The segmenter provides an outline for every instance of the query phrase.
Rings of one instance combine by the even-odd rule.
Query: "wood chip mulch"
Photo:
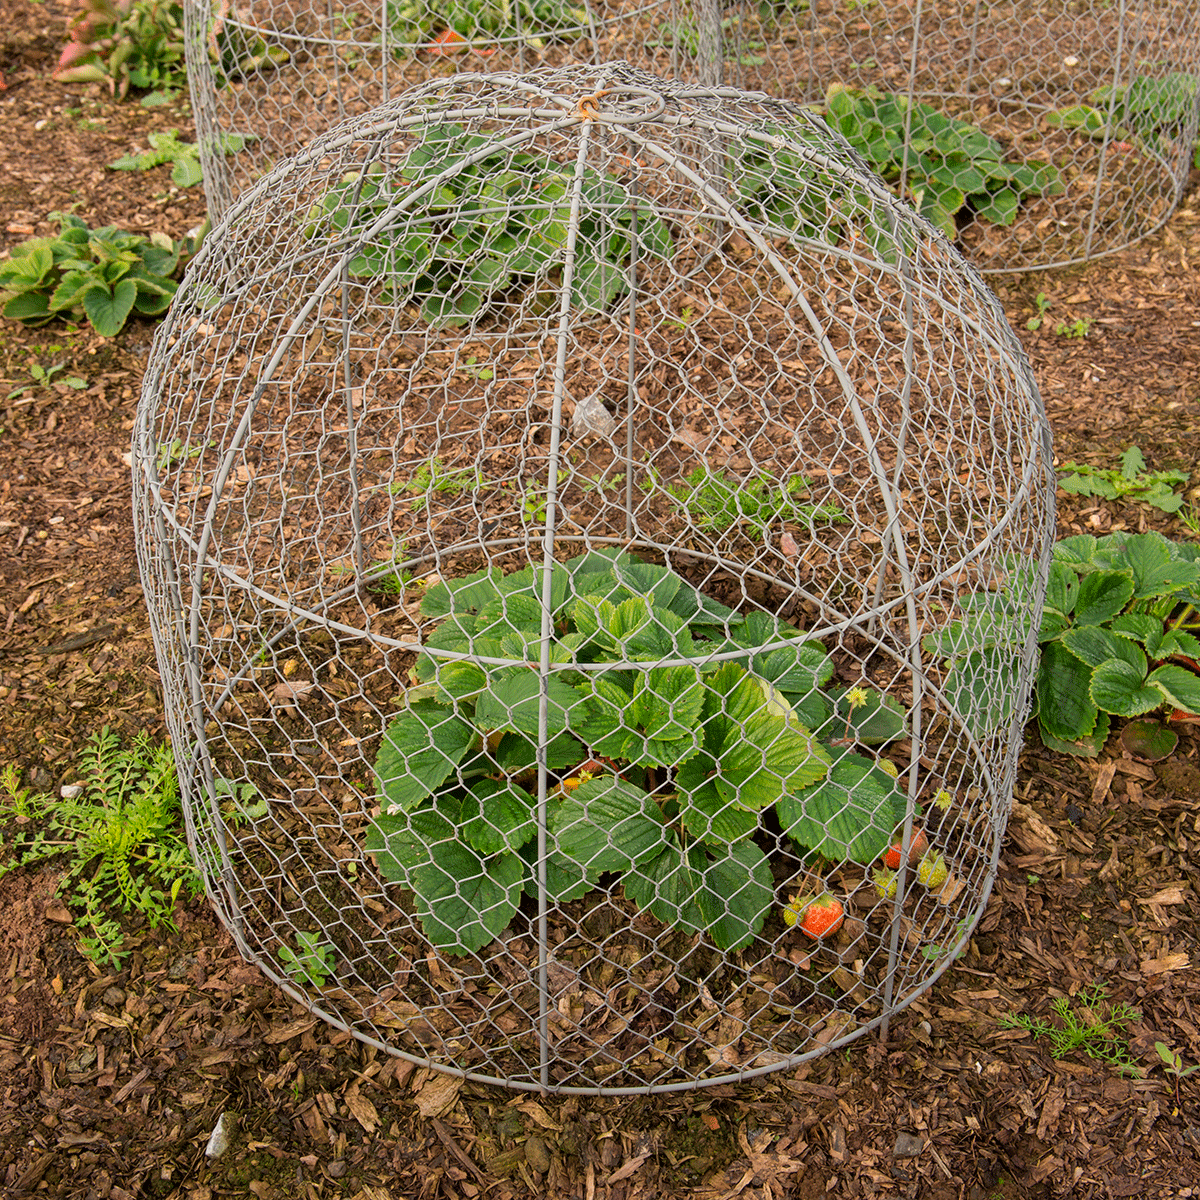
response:
[[[178,933],[132,932],[133,953],[123,970],[107,974],[82,956],[52,864],[0,878],[0,1194],[92,1200],[255,1198],[572,1197],[580,1200],[919,1197],[935,1200],[1144,1197],[1169,1200],[1200,1194],[1200,1072],[1177,1082],[1164,1073],[1153,1043],[1168,1042],[1188,1065],[1199,1062],[1200,760],[1195,733],[1185,729],[1175,755],[1153,767],[1124,756],[1115,738],[1094,763],[1048,754],[1029,739],[997,888],[968,951],[934,988],[893,1021],[888,1036],[755,1083],[643,1098],[542,1097],[460,1082],[382,1055],[300,1010],[243,960],[202,901],[181,910]],[[161,704],[132,546],[128,470],[124,461],[151,325],[134,323],[112,343],[52,326],[36,331],[0,322],[0,397],[29,381],[28,365],[66,363],[88,386],[38,388],[0,406],[0,762],[20,767],[25,785],[50,791],[72,778],[79,748],[101,725],[162,736]],[[994,281],[1012,321],[1028,347],[1056,434],[1057,456],[1109,466],[1134,442],[1154,469],[1200,462],[1200,201],[1194,177],[1179,214],[1149,242],[1085,268]],[[202,196],[170,191],[165,171],[112,178],[103,165],[170,123],[191,137],[187,114],[114,104],[96,87],[63,88],[47,81],[70,5],[1,0],[0,236],[7,247],[49,229],[48,212],[74,204],[89,221],[181,236],[202,217]],[[1052,1002],[1103,980],[1111,1000],[1139,1011],[1128,1042],[1143,1075],[1133,1079],[1076,1052],[1055,1061],[1044,1041],[1002,1023],[1004,1016],[1049,1017]],[[1139,507],[1060,496],[1060,533],[1150,528],[1186,537],[1179,521]],[[1095,322],[1082,340],[1024,328],[1042,291],[1054,320]],[[205,1153],[219,1123],[229,1146],[219,1158]]]

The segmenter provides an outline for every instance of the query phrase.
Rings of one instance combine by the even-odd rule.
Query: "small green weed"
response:
[[[122,749],[116,735],[106,727],[91,739],[81,756],[82,792],[59,800],[18,788],[19,776],[10,765],[0,776],[0,823],[16,825],[15,857],[0,866],[0,875],[21,866],[65,854],[69,860],[59,889],[75,910],[83,951],[94,961],[119,967],[126,957],[124,929],[116,914],[141,914],[151,929],[173,928],[173,909],[182,890],[196,897],[203,888],[178,827],[178,785],[171,748],[153,745],[144,733],[128,749]],[[45,827],[31,832],[23,827],[38,821]]]
[[[318,988],[324,987],[334,968],[332,958],[335,949],[330,944],[321,942],[319,932],[298,931],[296,935],[298,952],[287,946],[280,947],[278,954],[286,972],[292,979],[302,984],[310,984]]]
[[[835,504],[809,504],[810,486],[804,475],[793,476],[780,483],[762,478],[741,481],[721,471],[702,465],[685,478],[685,484],[669,486],[668,491],[680,512],[687,515],[696,526],[708,532],[723,532],[738,524],[745,524],[762,538],[777,523],[795,523],[811,530],[817,521],[841,522],[846,520],[843,510]]]
[[[435,493],[457,496],[467,492],[477,492],[485,486],[484,476],[480,470],[467,468],[459,469],[448,468],[439,457],[432,457],[421,464],[415,476],[403,489],[414,495],[411,506],[413,512],[422,512],[427,510],[431,496]]]
[[[82,390],[88,386],[88,381],[82,377],[71,375],[56,379],[60,372],[66,370],[66,364],[57,364],[46,368],[34,362],[28,368],[32,382],[18,386],[5,397],[9,401],[32,389],[49,387],[54,383],[59,383],[73,390]]]
[[[1067,338],[1082,339],[1087,336],[1093,323],[1090,318],[1078,318],[1072,322],[1059,322],[1055,327],[1054,331],[1056,335]]]
[[[1189,472],[1177,468],[1150,472],[1140,449],[1135,444],[1121,455],[1121,468],[1103,468],[1072,462],[1064,463],[1058,485],[1068,493],[1114,500],[1127,499],[1147,504],[1169,514],[1180,513],[1184,500],[1183,492],[1174,490],[1188,483]]]
[[[163,132],[149,134],[148,139],[150,149],[144,153],[125,155],[109,164],[109,169],[146,171],[168,163],[172,164],[171,180],[177,187],[186,188],[201,183],[202,175],[198,144],[178,140],[178,130],[171,129]],[[241,151],[249,141],[256,140],[255,135],[222,134],[222,149],[226,155]]]
[[[1039,292],[1034,300],[1037,311],[1035,316],[1026,321],[1026,327],[1031,333],[1039,330],[1044,322],[1047,311],[1051,306],[1051,302],[1047,298],[1045,292]]]
[[[1181,1055],[1174,1051],[1165,1043],[1157,1040],[1154,1044],[1155,1050],[1163,1064],[1165,1072],[1173,1079],[1176,1108],[1180,1103],[1180,1095],[1179,1086],[1181,1080],[1200,1070],[1200,1064],[1194,1064],[1185,1068]]]
[[[1060,1059],[1076,1050],[1081,1050],[1091,1058],[1117,1068],[1122,1074],[1141,1075],[1141,1069],[1130,1056],[1127,1036],[1128,1026],[1141,1020],[1141,1013],[1124,1004],[1115,1005],[1107,1004],[1107,989],[1098,983],[1082,989],[1075,998],[1075,1006],[1068,997],[1055,998],[1051,1006],[1058,1023],[1022,1015],[1005,1014],[999,1021],[1002,1028],[1019,1028],[1027,1030],[1037,1039],[1045,1038],[1049,1041],[1051,1057]]]

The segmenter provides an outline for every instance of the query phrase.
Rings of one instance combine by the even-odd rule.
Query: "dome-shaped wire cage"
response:
[[[321,138],[242,196],[193,262],[153,346],[133,439],[138,547],[191,843],[215,908],[246,956],[312,1011],[369,1043],[438,1068],[520,1088],[621,1091],[690,1087],[787,1067],[873,1030],[933,983],[971,935],[993,883],[1012,793],[1054,524],[1050,437],[1030,368],[994,297],[945,238],[887,193],[819,119],[765,96],[667,83],[620,63],[529,74],[464,75],[423,86]]]
[[[865,4],[818,0],[798,6],[785,0],[729,9],[724,26],[724,78],[824,108],[831,122],[865,150],[871,164],[958,240],[968,257],[985,272],[1058,267],[1117,252],[1163,226],[1182,196],[1195,155],[1200,114],[1200,4],[1193,0],[1016,0],[948,6],[909,0],[874,0]]]
[[[275,163],[342,120],[387,101],[414,84],[462,71],[522,71],[565,61],[598,63],[619,57],[674,76],[694,71],[697,52],[716,71],[720,57],[720,21],[706,21],[702,30],[676,10],[676,0],[466,0],[450,5],[423,0],[355,0],[335,6],[320,0],[183,0],[187,73],[210,215],[219,219],[236,194]]]

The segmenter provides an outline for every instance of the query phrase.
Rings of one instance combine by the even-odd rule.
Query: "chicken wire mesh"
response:
[[[195,117],[207,202],[214,221],[224,213],[236,193],[278,161],[340,121],[386,101],[415,83],[465,70],[524,70],[555,61],[603,62],[620,56],[674,74],[688,70],[685,48],[669,31],[689,29],[684,41],[703,51],[712,71],[720,58],[718,21],[706,20],[703,32],[687,27],[675,11],[675,0],[456,0],[451,5],[424,0],[257,0],[184,0],[185,51],[190,95]]]
[[[1151,233],[1167,220],[1182,194],[1196,149],[1200,99],[1200,4],[1195,0],[1018,0],[950,4],[911,0],[767,0],[728,8],[725,23],[725,79],[821,106],[871,163],[949,233],[984,272],[1057,267],[1115,252]]]
[[[787,1067],[875,1029],[934,982],[969,937],[990,892],[1009,809],[1054,526],[1049,432],[1029,366],[995,299],[946,239],[889,194],[817,118],[764,96],[666,83],[621,63],[520,75],[466,75],[427,84],[325,135],[242,196],[193,262],[153,346],[133,438],[138,547],[191,844],[215,908],[245,955],[312,1011],[369,1043],[433,1067],[519,1088],[613,1092],[693,1087]]]

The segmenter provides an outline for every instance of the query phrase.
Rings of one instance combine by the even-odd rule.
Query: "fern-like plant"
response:
[[[28,816],[48,818],[44,832],[19,844],[19,856],[0,871],[61,855],[70,856],[59,890],[74,908],[83,950],[95,961],[119,967],[129,952],[123,950],[125,930],[119,915],[140,914],[151,929],[174,929],[173,910],[182,891],[194,897],[203,889],[178,827],[179,799],[174,759],[169,745],[154,745],[144,732],[125,750],[116,735],[106,727],[92,737],[81,757],[83,789],[77,796],[56,800],[44,795],[31,802],[10,773],[2,781],[12,800],[20,795]]]

